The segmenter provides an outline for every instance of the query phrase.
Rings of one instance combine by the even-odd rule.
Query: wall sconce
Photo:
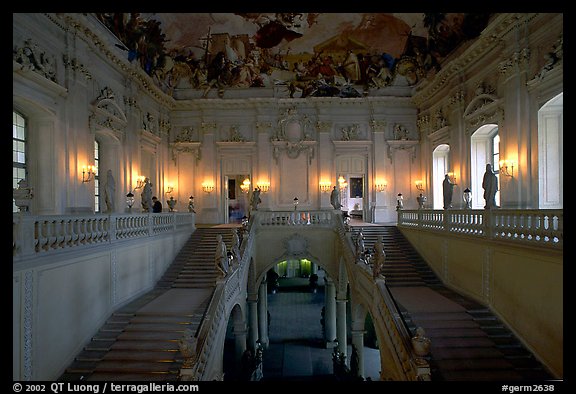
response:
[[[210,193],[214,191],[215,187],[213,183],[204,182],[203,184],[202,182],[202,190],[207,193]]]
[[[257,183],[257,187],[262,191],[260,192],[267,193],[270,189],[270,182],[264,181]]]
[[[416,182],[415,180],[415,185],[418,191],[419,190],[420,192],[424,192],[423,183],[423,181],[421,180],[417,180]]]
[[[455,185],[457,185],[455,173],[453,172],[448,172],[447,174],[451,183]]]
[[[331,183],[329,182],[324,181],[320,181],[319,185],[321,193],[326,193],[331,190]]]
[[[126,202],[130,212],[132,207],[133,206],[135,201],[134,196],[135,195],[131,192],[129,192],[126,196]]]
[[[387,182],[385,181],[376,181],[375,186],[376,191],[379,192],[383,192],[387,187]]]
[[[144,185],[145,183],[144,181],[146,177],[144,176],[138,176],[137,179],[137,187],[136,185],[135,190],[141,189]]]
[[[240,188],[242,193],[248,193],[250,189],[250,185],[251,183],[249,179],[247,177],[240,186]]]
[[[82,171],[82,183],[89,182],[94,179],[96,171],[96,167],[92,165],[93,166],[83,166]]]
[[[501,160],[499,163],[500,170],[499,171],[500,174],[511,177],[513,178],[514,168],[514,161],[506,160]]]
[[[174,188],[171,184],[168,184],[166,188],[166,190],[165,194],[169,194],[173,192]]]
[[[346,188],[348,185],[348,184],[345,178],[341,175],[340,175],[338,179],[339,187],[341,190]]]

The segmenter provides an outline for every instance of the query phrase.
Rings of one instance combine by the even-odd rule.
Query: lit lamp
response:
[[[331,183],[329,182],[324,181],[320,181],[319,185],[322,193],[327,193],[331,188]]]
[[[168,194],[172,193],[174,188],[173,187],[171,184],[168,184],[167,188],[166,186],[166,192],[164,193]]]
[[[140,189],[144,186],[145,182],[144,183],[145,177],[146,176],[138,176],[137,179],[137,187],[136,185],[135,190]]]
[[[269,191],[270,189],[270,182],[264,181],[257,183],[257,187],[261,190],[261,192],[265,193]]]
[[[341,190],[346,188],[348,184],[344,177],[341,174],[338,179],[339,186]]]
[[[294,206],[294,210],[296,210],[298,205],[299,201],[297,197],[295,197],[293,201]]]
[[[415,180],[415,185],[418,191],[419,190],[420,192],[424,192],[423,183],[423,181],[421,180],[417,180],[416,182]]]
[[[204,182],[203,184],[202,182],[202,190],[207,193],[210,193],[214,191],[215,187],[213,183]]]
[[[376,191],[379,192],[383,192],[387,187],[387,182],[385,181],[377,181],[375,185]]]
[[[465,208],[467,209],[471,209],[472,195],[471,190],[468,188],[466,188],[463,192],[463,199],[465,203]]]
[[[129,192],[126,196],[126,202],[129,209],[129,212],[131,212],[131,209],[134,204],[135,200],[134,198],[134,194],[131,192]]]
[[[89,182],[94,179],[96,168],[95,166],[83,166],[82,171],[82,183]]]
[[[400,210],[403,209],[403,197],[402,193],[398,193],[397,198],[397,203],[396,210]]]
[[[457,185],[456,181],[456,177],[454,172],[448,172],[447,174],[451,183],[455,185]]]
[[[244,193],[248,193],[248,192],[250,189],[250,183],[251,183],[249,179],[247,177],[240,186],[241,192]]]
[[[514,168],[514,161],[508,160],[503,160],[499,162],[500,171],[498,172],[503,175],[508,176],[513,178]]]

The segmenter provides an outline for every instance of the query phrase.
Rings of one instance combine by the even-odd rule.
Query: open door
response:
[[[243,174],[241,175],[228,175],[223,177],[224,202],[224,208],[225,214],[224,223],[234,223],[241,224],[243,216],[248,216],[249,208],[250,176]]]

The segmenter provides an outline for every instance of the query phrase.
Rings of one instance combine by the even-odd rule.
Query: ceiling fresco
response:
[[[441,67],[442,61],[458,46],[478,36],[488,23],[491,14],[439,13],[160,13],[99,13],[95,15],[120,40],[118,47],[122,48],[131,62],[137,62],[164,92],[171,94],[178,88],[199,89],[205,98],[212,89],[222,98],[225,89],[285,86],[291,97],[328,96],[355,97],[369,95],[371,89],[380,89],[393,85],[414,86],[423,78],[432,77]]]

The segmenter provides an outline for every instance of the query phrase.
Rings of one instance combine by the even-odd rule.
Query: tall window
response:
[[[484,174],[486,170],[486,165],[490,164],[498,179],[498,190],[500,190],[499,163],[499,144],[500,140],[498,132],[498,125],[494,124],[486,124],[477,129],[471,136],[471,186],[469,187],[472,193],[472,208],[477,209],[481,209],[486,205],[483,196],[484,191],[482,187],[482,182]],[[496,205],[500,206],[500,191],[498,191],[495,197]]]
[[[539,208],[544,209],[563,209],[563,93],[560,94],[547,102],[538,112],[538,153],[539,187]]]
[[[18,188],[18,183],[21,179],[25,179],[27,171],[26,164],[26,120],[22,115],[14,111],[13,112],[13,188]],[[13,212],[18,212],[18,208],[13,200]]]
[[[100,212],[100,193],[99,170],[99,142],[95,140],[94,143],[94,147],[95,173],[94,177],[95,187],[95,212]]]
[[[449,172],[449,167],[448,158],[450,150],[450,146],[446,144],[440,144],[433,150],[433,174],[432,172],[433,180],[433,209],[443,209],[444,204],[443,197],[443,183],[445,176],[445,174]]]

